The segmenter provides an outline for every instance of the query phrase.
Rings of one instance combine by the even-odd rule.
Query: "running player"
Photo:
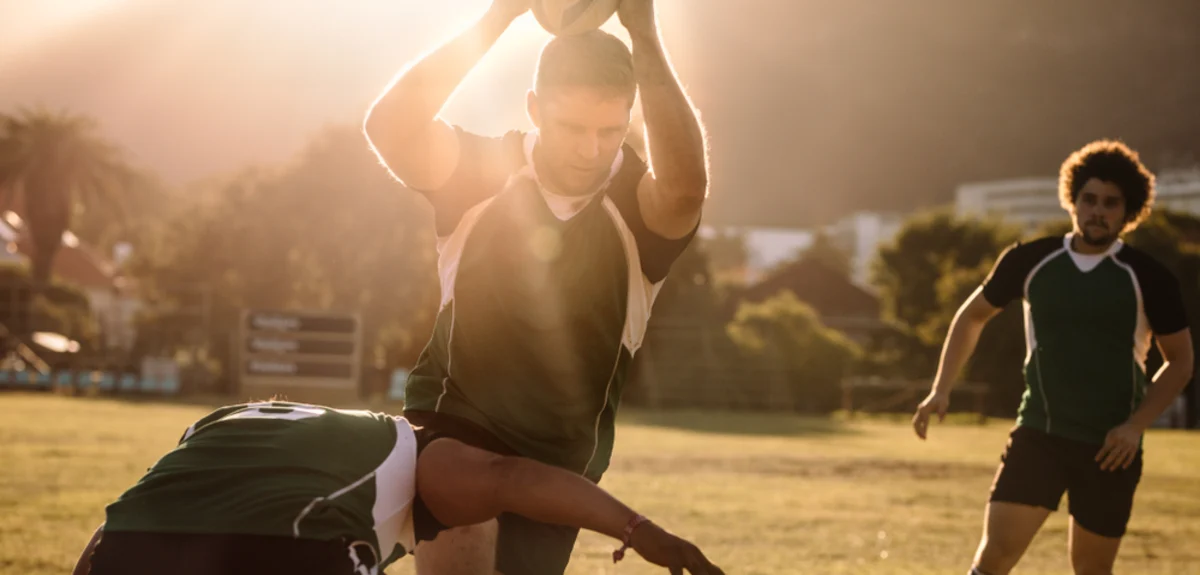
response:
[[[1068,493],[1072,525],[1068,542],[1071,561],[1076,574],[1110,574],[1125,530],[1142,468],[1142,434],[1181,392],[1193,374],[1193,346],[1178,280],[1154,258],[1122,242],[1119,235],[1135,228],[1150,211],[1154,197],[1154,179],[1131,150],[1119,142],[1097,140],[1071,155],[1061,167],[1059,191],[1061,203],[1073,218],[1074,230],[1064,237],[1050,237],[1012,246],[1001,256],[988,277],[960,309],[949,331],[931,393],[919,406],[913,420],[916,433],[924,440],[931,413],[945,417],[951,386],[974,349],[983,326],[1010,301],[1023,298],[1028,351],[1024,368],[1026,386],[1018,417],[991,490],[982,540],[974,560],[973,574],[1005,575],[1016,565],[1049,513],[1056,510],[1064,492]],[[1156,340],[1165,362],[1149,386],[1145,364],[1152,339]]]
[[[483,451],[389,415],[285,402],[265,402],[221,407],[189,427],[178,444],[106,510],[106,521],[88,545],[75,570],[80,575],[158,575],[375,574],[449,526],[476,524],[505,512],[518,513],[543,522],[586,528],[615,537],[653,563],[670,568],[672,573],[721,574],[693,545],[662,530],[577,474],[522,458],[506,457]]]
[[[537,130],[495,138],[478,136],[447,124],[437,116],[459,84],[516,17],[527,11],[531,0],[495,0],[475,25],[406,68],[373,105],[363,126],[373,148],[395,178],[424,195],[433,207],[438,244],[442,299],[433,334],[406,384],[406,417],[415,424],[430,427],[486,450],[529,457],[599,481],[608,466],[614,437],[614,421],[630,361],[640,347],[655,297],[671,265],[696,232],[707,191],[706,148],[697,117],[672,71],[659,38],[652,0],[622,0],[617,16],[630,34],[632,48],[601,30],[553,39],[542,49],[526,110]],[[564,572],[578,530],[541,524],[507,513],[495,524],[445,533],[416,556],[420,573],[451,573],[438,557],[462,562],[472,548],[506,575],[554,575]],[[635,100],[639,91],[652,170],[625,141]]]

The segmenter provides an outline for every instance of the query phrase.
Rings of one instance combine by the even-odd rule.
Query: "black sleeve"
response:
[[[647,169],[646,164],[629,145],[624,148],[623,162],[620,170],[610,186],[608,193],[636,240],[642,271],[652,283],[657,283],[665,279],[672,265],[693,239],[698,229],[700,223],[682,238],[672,239],[661,236],[648,228],[642,216],[636,191]]]
[[[417,190],[429,200],[434,210],[435,229],[438,236],[444,236],[452,233],[465,213],[479,203],[499,193],[523,156],[520,151],[521,133],[513,131],[500,138],[482,136],[465,131],[460,126],[454,126],[459,143],[459,158],[455,169],[448,181],[437,190]]]
[[[1183,299],[1180,283],[1175,275],[1167,268],[1151,256],[1133,248],[1126,246],[1119,252],[1117,257],[1133,269],[1142,297],[1143,309],[1153,333],[1157,335],[1170,335],[1190,327]]]
[[[1024,297],[1025,284],[1030,274],[1037,265],[1057,250],[1062,249],[1064,239],[1060,236],[1037,239],[1029,243],[1016,242],[1003,251],[983,284],[983,295],[990,305],[997,308],[1003,308],[1010,302]]]
[[[1002,252],[989,274],[982,284],[984,297],[991,306],[998,308],[1002,308],[1012,301],[1023,296],[1024,284],[1029,271],[1022,264],[1019,252],[1022,246],[1019,242],[1010,246]]]

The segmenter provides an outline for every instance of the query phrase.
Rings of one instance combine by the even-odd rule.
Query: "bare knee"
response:
[[[1121,538],[1103,536],[1083,528],[1073,516],[1071,533],[1069,543],[1071,562],[1075,575],[1112,575],[1114,564],[1120,548]]]
[[[1020,560],[1027,546],[1026,542],[1015,540],[1007,537],[994,535],[989,536],[985,535],[976,557],[975,566],[978,572],[988,575],[1007,575],[1016,565]]]
[[[1095,553],[1082,550],[1078,546],[1073,546],[1071,554],[1071,562],[1075,575],[1113,575],[1114,558],[1102,553]]]

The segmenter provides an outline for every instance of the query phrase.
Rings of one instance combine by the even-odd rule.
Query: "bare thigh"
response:
[[[417,575],[494,575],[498,524],[495,519],[484,523],[471,526],[455,528],[441,532],[434,540],[421,542],[417,547],[414,554]]]
[[[1072,517],[1069,544],[1072,566],[1076,575],[1112,575],[1114,565],[1122,538],[1111,538],[1094,533],[1079,525],[1076,520]]]

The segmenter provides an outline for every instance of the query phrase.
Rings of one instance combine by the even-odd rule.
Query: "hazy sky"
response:
[[[1200,42],[1200,3],[1194,0],[978,0],[838,0],[657,0],[665,39],[678,72],[701,111],[711,137],[714,186],[707,218],[734,224],[803,225],[827,221],[858,209],[908,210],[949,200],[957,183],[981,179],[1052,175],[1069,151],[1096,137],[1122,137],[1156,161],[1171,154],[1200,154],[1200,74],[1196,74]],[[107,136],[125,146],[135,161],[179,183],[256,163],[285,161],[325,124],[359,124],[367,106],[402,65],[465,26],[489,4],[485,0],[0,0],[0,112],[39,102],[97,116]],[[450,120],[486,134],[526,126],[524,98],[539,47],[550,37],[527,15],[512,28],[464,85],[446,113]]]
[[[486,0],[390,1],[252,0],[0,0],[0,109],[39,102],[99,116],[108,135],[128,147],[138,162],[157,169],[176,182],[258,161],[286,159],[314,131],[328,123],[359,123],[368,104],[406,61],[465,25],[487,5]],[[547,37],[530,17],[515,26],[464,87],[463,93],[486,93],[486,98],[459,98],[447,112],[450,117],[482,131],[499,130],[523,120],[521,103],[538,47]]]

